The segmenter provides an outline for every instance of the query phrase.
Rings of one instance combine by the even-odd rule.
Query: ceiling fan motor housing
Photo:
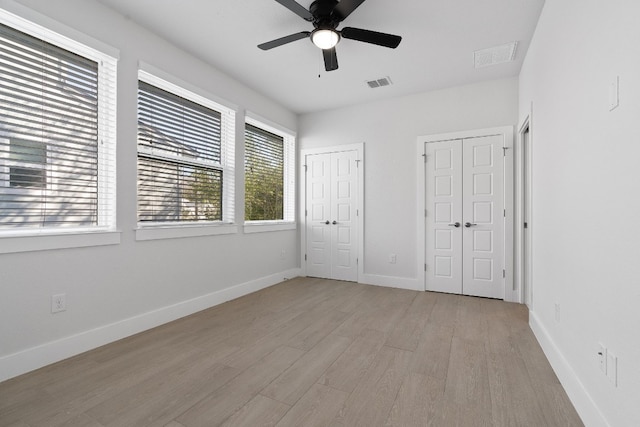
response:
[[[309,10],[314,17],[313,24],[316,29],[328,29],[335,30],[336,28],[342,20],[334,14],[334,9],[339,2],[336,0],[316,0],[310,5]]]

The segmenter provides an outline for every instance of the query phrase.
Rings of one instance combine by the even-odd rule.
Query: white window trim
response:
[[[253,233],[279,231],[297,229],[296,202],[296,133],[291,130],[270,121],[248,110],[245,114],[245,123],[254,126],[282,137],[285,145],[284,150],[285,155],[284,162],[284,183],[283,194],[284,198],[283,215],[289,214],[289,217],[282,220],[244,220],[244,233]]]
[[[237,114],[239,106],[217,96],[200,87],[183,80],[161,69],[143,61],[138,61],[139,79],[157,87],[181,96],[184,95],[180,92],[188,92],[190,96],[188,99],[207,107],[216,110],[230,110]]]
[[[59,22],[48,16],[42,14],[11,0],[3,0],[0,9],[0,21],[14,28],[67,50],[73,51],[87,58],[97,61],[103,58],[119,60],[119,50],[99,40]]]
[[[217,223],[168,225],[165,223],[154,223],[147,227],[138,228],[135,230],[136,236],[136,241],[160,240],[164,239],[181,238],[233,234],[238,233],[238,226],[230,224],[223,224],[216,222]]]
[[[17,232],[0,236],[0,254],[27,252],[59,249],[89,247],[111,245],[116,245],[120,243],[121,233],[118,231],[114,231],[95,229],[89,231],[85,229],[68,229],[66,230],[43,230],[37,233],[26,234]]]
[[[97,62],[99,66],[99,92],[101,101],[98,114],[103,119],[99,123],[99,134],[98,143],[100,160],[98,190],[99,194],[98,225],[90,227],[64,228],[33,228],[0,230],[0,254],[120,244],[120,233],[116,228],[116,200],[115,187],[116,131],[115,118],[116,114],[117,74],[116,69],[120,51],[87,35],[13,1],[3,0],[0,12],[0,22],[13,28]],[[111,126],[105,126],[104,120],[111,121]],[[108,85],[110,91],[105,91]]]
[[[286,222],[278,220],[279,221],[246,221],[243,228],[244,233],[248,234],[253,233],[269,232],[291,230],[297,230],[297,225],[294,221],[290,221]]]
[[[223,220],[207,222],[138,222],[136,232],[136,241],[232,234],[238,233],[238,228],[235,224],[235,137],[230,139],[227,135],[222,135],[223,140],[221,146],[221,163],[203,162],[204,166],[210,166],[223,171]],[[238,107],[196,86],[182,80],[147,63],[139,61],[138,79],[152,85],[221,113],[221,120],[227,120],[227,124],[222,126],[223,130],[235,132],[235,116],[237,115]],[[138,153],[145,153],[152,150],[137,148]],[[157,157],[167,156],[164,154]]]

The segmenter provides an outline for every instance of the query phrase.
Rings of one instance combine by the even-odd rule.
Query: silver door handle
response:
[[[452,226],[457,228],[460,227],[461,223],[460,225],[460,222],[454,222],[456,223],[452,223],[448,224],[448,226]]]
[[[334,225],[338,224],[339,223],[335,220],[331,223]]]
[[[466,222],[465,225],[466,228],[468,228],[472,226],[477,226],[477,224],[475,223]]]
[[[326,225],[329,225],[330,223],[329,219],[328,221],[327,219],[325,222]]]

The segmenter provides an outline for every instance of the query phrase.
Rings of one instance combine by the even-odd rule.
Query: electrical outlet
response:
[[[397,255],[395,254],[390,254],[389,257],[389,263],[394,264],[396,264],[397,260]]]
[[[280,257],[283,261],[285,259],[286,255],[286,250],[283,249],[284,250],[281,250]]]
[[[58,295],[53,295],[51,299],[51,313],[56,313],[64,311],[66,311],[66,294],[56,294]]]
[[[558,323],[560,323],[560,305],[559,303],[555,303],[555,321]]]
[[[613,385],[617,387],[617,356],[611,352],[607,350],[606,357],[606,366],[607,364],[606,374],[609,379]]]
[[[603,344],[599,343],[598,358],[599,366],[601,371],[606,375],[607,371],[607,350],[606,348]]]

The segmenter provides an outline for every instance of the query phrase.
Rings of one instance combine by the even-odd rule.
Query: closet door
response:
[[[496,298],[504,298],[503,266],[504,222],[503,151],[501,135],[426,143],[426,159],[426,290]]]
[[[306,267],[308,276],[327,278],[331,277],[331,260],[332,256],[331,243],[331,154],[318,154],[306,156],[306,246]]]
[[[356,216],[358,195],[357,151],[352,151],[306,155],[306,264],[308,276],[350,281],[357,281],[357,251],[358,233]]]
[[[357,224],[356,220],[357,200],[357,152],[353,151],[331,153],[331,262],[331,278],[339,280],[357,281]]]
[[[504,299],[503,270],[504,216],[503,195],[503,161],[502,136],[491,136],[465,139],[463,145],[463,220],[464,224],[463,237],[463,294]]]
[[[462,264],[463,260],[462,245],[463,228],[462,223],[462,140],[452,140],[430,143],[426,144],[426,170],[426,222],[427,226],[426,245],[427,260],[426,281],[426,290],[462,294]]]

